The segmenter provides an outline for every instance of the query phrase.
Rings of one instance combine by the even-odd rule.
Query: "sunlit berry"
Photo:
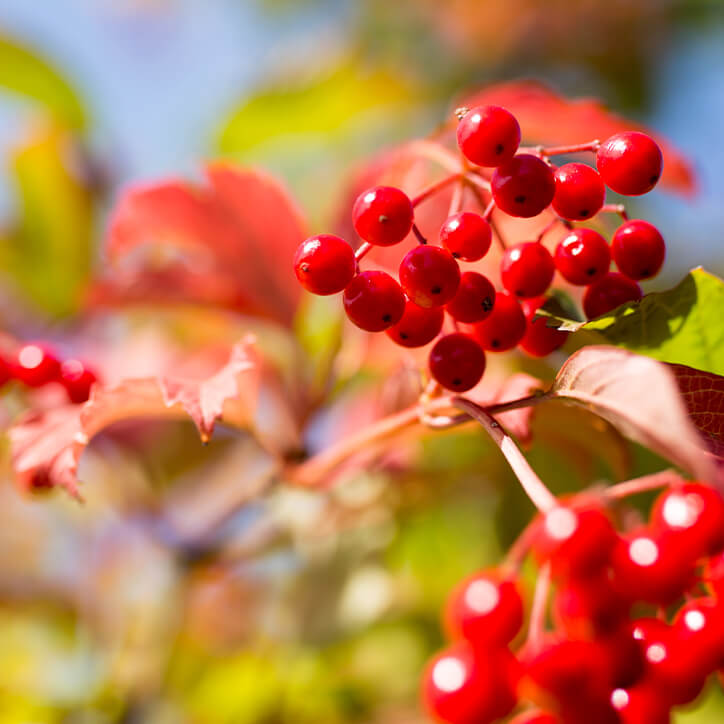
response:
[[[511,293],[522,298],[528,298],[540,296],[548,289],[553,278],[555,267],[553,259],[550,253],[540,242],[521,242],[506,249],[501,260],[501,280],[504,287]]]
[[[490,225],[481,215],[470,212],[463,212],[449,216],[441,228],[440,235],[440,242],[451,254],[454,258],[469,262],[478,261],[487,253],[491,245],[492,233]]]
[[[607,186],[618,193],[626,195],[642,195],[653,189],[661,175],[663,167],[663,157],[660,149],[654,140],[644,133],[636,132],[623,132],[614,135],[601,144],[596,156],[597,168]]]
[[[521,138],[520,126],[514,116],[504,108],[492,105],[483,105],[470,109],[459,122],[457,128],[457,141],[462,152],[468,160],[477,165],[489,167],[497,166],[511,159],[518,149]]]
[[[294,267],[297,278],[302,286],[308,291],[320,295],[328,295],[340,292],[349,284],[356,272],[357,264],[354,253],[350,245],[340,238],[330,234],[321,234],[305,240],[297,249],[294,260]]]
[[[554,258],[555,265],[560,274],[570,283],[576,285],[586,285],[590,284],[606,275],[609,269],[611,258],[610,248],[603,236],[594,230],[585,228],[578,228],[569,232],[557,245]]]
[[[657,228],[644,220],[631,220],[621,225],[614,234],[611,248],[613,258],[620,272],[632,279],[639,280],[651,278],[659,272],[664,262],[666,249],[664,240]]]
[[[458,264],[448,251],[439,247],[419,245],[409,251],[401,261],[399,269],[399,277],[402,287],[410,300],[419,306],[427,308],[445,305],[453,298],[458,289],[460,281],[460,270]]]
[[[586,164],[573,162],[563,165],[556,170],[554,175],[556,188],[552,203],[553,209],[563,218],[576,221],[585,220],[594,216],[602,208],[605,197],[605,185],[599,173],[594,169]]]
[[[343,298],[344,308],[348,317],[355,325],[368,332],[377,332],[385,330],[400,321],[404,313],[406,301],[400,286],[389,274],[379,271],[365,271],[353,278],[344,291]]]
[[[10,366],[14,377],[24,384],[30,387],[40,387],[50,382],[56,382],[60,380],[61,365],[59,361],[51,351],[37,344],[26,344],[18,349]]]
[[[389,246],[401,242],[409,233],[412,227],[414,216],[413,206],[408,196],[398,188],[389,186],[378,186],[367,190],[360,194],[354,204],[352,213],[354,227],[361,238],[371,244],[379,246]]]
[[[70,401],[76,404],[82,403],[88,400],[92,386],[97,381],[97,377],[88,367],[78,360],[72,359],[64,361],[61,366],[61,381],[67,392]]]
[[[510,216],[527,218],[538,215],[551,203],[555,192],[555,183],[552,168],[538,157],[527,154],[520,154],[494,170],[491,181],[491,190],[496,206]]]

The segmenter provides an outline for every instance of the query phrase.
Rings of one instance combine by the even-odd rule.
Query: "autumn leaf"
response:
[[[93,437],[113,423],[125,420],[143,418],[191,419],[199,430],[202,440],[208,440],[217,421],[221,419],[227,424],[256,432],[273,452],[280,454],[298,445],[298,435],[290,411],[277,406],[265,383],[262,361],[258,359],[250,341],[246,340],[232,346],[227,364],[204,378],[170,376],[125,380],[112,387],[95,386],[88,402],[82,405],[69,405],[44,412],[31,411],[10,428],[11,458],[18,486],[24,490],[60,486],[78,498],[77,469],[81,455]],[[277,414],[273,424],[269,424],[270,411]],[[272,441],[272,430],[276,436]]]
[[[120,199],[112,216],[107,236],[105,254],[111,268],[91,289],[88,304],[117,305],[129,303],[158,303],[214,305],[273,320],[285,325],[290,325],[299,297],[299,286],[294,277],[291,261],[296,247],[304,237],[304,227],[299,210],[284,189],[268,175],[258,171],[237,168],[227,163],[214,163],[206,167],[206,185],[197,187],[178,179],[129,189]]]
[[[599,101],[590,98],[568,99],[556,93],[545,85],[536,81],[514,81],[489,86],[465,96],[461,104],[469,107],[484,104],[500,105],[511,111],[519,121],[524,142],[553,146],[581,143],[596,139],[603,140],[621,131],[640,131],[651,135],[661,147],[665,160],[661,184],[673,191],[685,194],[693,194],[696,189],[695,177],[690,162],[669,141],[647,127],[611,112]]]
[[[549,395],[586,407],[615,426],[622,434],[667,458],[698,478],[713,481],[717,476],[712,459],[705,454],[706,444],[691,420],[675,376],[670,367],[655,360],[620,349],[606,346],[587,346],[572,355],[561,368]]]

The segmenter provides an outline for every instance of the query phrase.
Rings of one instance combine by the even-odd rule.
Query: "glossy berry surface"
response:
[[[349,284],[356,272],[357,265],[354,252],[349,244],[339,237],[329,234],[321,234],[305,240],[297,249],[294,260],[295,273],[299,282],[307,291],[320,295],[328,295],[340,292]]]
[[[497,571],[484,571],[472,575],[462,581],[449,597],[444,616],[446,630],[453,639],[464,638],[477,647],[502,647],[508,644],[520,631],[523,621],[523,601],[518,587],[513,580],[503,577]]]
[[[516,346],[524,336],[526,329],[526,321],[522,307],[515,297],[506,292],[497,292],[492,313],[483,321],[475,324],[473,328],[473,335],[483,349],[498,352],[509,350]]]
[[[644,220],[631,220],[621,225],[614,234],[612,241],[612,256],[619,270],[628,277],[635,280],[641,280],[653,277],[660,271],[665,259],[666,248],[664,240],[657,228]]]
[[[461,642],[440,653],[430,662],[423,676],[422,687],[423,704],[431,716],[437,721],[453,724],[487,724],[507,714],[515,704],[511,682],[506,681],[501,663],[495,653],[477,652],[466,642]]]
[[[561,347],[565,342],[569,333],[549,326],[545,317],[534,318],[537,311],[546,300],[543,296],[533,299],[526,299],[521,302],[527,325],[525,333],[519,344],[522,349],[533,357],[544,357]]]
[[[598,573],[608,562],[617,540],[616,533],[608,516],[603,510],[593,507],[579,509],[564,505],[560,505],[547,512],[542,518],[533,545],[533,551],[540,562],[550,562],[553,575],[559,577],[591,575]]]
[[[442,307],[423,308],[407,300],[402,318],[394,325],[386,330],[386,334],[396,343],[401,346],[411,348],[420,347],[426,345],[438,336],[442,328],[444,320],[444,311]]]
[[[356,276],[344,290],[343,301],[345,311],[349,319],[357,326],[366,331],[373,332],[383,331],[400,321],[405,310],[406,301],[399,284],[387,273],[379,271],[366,271]]]
[[[352,212],[354,228],[362,239],[373,245],[382,246],[390,246],[401,242],[409,233],[412,227],[414,216],[413,206],[408,196],[398,188],[389,186],[378,186],[367,190],[360,194],[354,204]]]
[[[465,391],[475,386],[482,377],[486,364],[485,353],[472,337],[462,333],[453,333],[441,337],[430,350],[429,361],[430,371],[435,380],[445,388],[458,392]]]
[[[618,193],[626,195],[642,195],[652,190],[660,178],[663,168],[663,157],[660,149],[654,140],[647,135],[639,132],[622,132],[611,137],[602,144],[597,152],[596,159],[597,168],[607,186]]]
[[[528,298],[540,296],[547,290],[551,283],[555,270],[553,258],[548,250],[541,244],[537,242],[523,242],[507,248],[501,261],[501,280],[504,286],[510,293],[522,298]]]
[[[637,301],[642,298],[642,291],[638,283],[617,272],[608,272],[607,274],[587,287],[583,297],[583,308],[587,319],[593,319],[603,315],[628,302]]]
[[[409,251],[402,260],[399,269],[399,277],[402,287],[410,300],[422,307],[428,308],[445,305],[454,297],[458,289],[461,274],[458,264],[449,252],[439,247],[420,245]]]
[[[67,392],[70,401],[76,404],[82,403],[88,400],[92,386],[97,381],[97,377],[88,367],[78,360],[72,359],[64,361],[61,366],[61,381]]]
[[[674,542],[695,558],[714,554],[724,549],[724,499],[720,493],[710,485],[696,482],[689,482],[671,488],[665,491],[657,498],[652,509],[650,518],[652,527],[662,535],[671,537]]]
[[[477,272],[467,271],[461,275],[459,287],[453,299],[447,304],[446,309],[450,316],[463,323],[473,323],[481,321],[491,314],[494,306],[496,295],[496,290],[488,278]]]
[[[543,161],[535,156],[527,154],[520,154],[494,170],[491,182],[491,190],[496,206],[510,216],[526,218],[538,215],[551,203],[555,193],[555,182],[552,169]]]
[[[588,285],[602,278],[608,273],[611,259],[611,252],[608,244],[603,236],[594,230],[585,228],[579,228],[571,231],[557,245],[554,257],[554,261],[557,271],[570,283],[576,285]]]
[[[441,228],[440,235],[440,242],[451,254],[454,258],[469,262],[477,261],[484,257],[491,245],[492,233],[490,225],[481,215],[470,212],[463,212],[449,216]]]
[[[611,697],[611,703],[619,716],[622,724],[671,724],[670,706],[663,699],[657,688],[646,684],[642,684],[626,689],[619,688],[613,691]]]
[[[557,169],[554,174],[555,184],[555,194],[552,201],[553,208],[558,215],[566,219],[576,221],[587,220],[594,216],[602,208],[605,198],[605,186],[599,173],[594,169],[586,164],[573,162],[565,164]]]
[[[721,667],[724,662],[724,606],[719,599],[702,597],[690,600],[679,609],[673,623],[673,627],[675,634],[687,651],[687,656],[697,659],[696,666],[700,666],[703,671],[710,671]]]
[[[52,352],[37,344],[27,344],[18,349],[10,366],[14,377],[21,382],[29,387],[40,387],[50,382],[60,381],[61,364]]]
[[[511,159],[518,149],[521,138],[520,127],[515,117],[504,108],[492,105],[485,105],[470,109],[459,122],[457,128],[457,141],[460,149],[468,160],[480,166],[495,167]]]

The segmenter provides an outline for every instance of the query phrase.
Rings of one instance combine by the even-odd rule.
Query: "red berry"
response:
[[[409,233],[412,227],[414,215],[413,206],[408,196],[398,188],[387,186],[378,186],[367,190],[360,194],[356,200],[352,210],[354,228],[362,239],[374,245],[383,246],[390,246],[401,242]]]
[[[689,601],[679,610],[673,624],[674,632],[687,651],[689,656],[695,659],[704,671],[711,672],[724,665],[724,605],[718,599],[710,598],[698,598]]]
[[[419,306],[427,308],[445,305],[453,298],[458,289],[460,281],[460,271],[457,263],[450,253],[439,247],[420,245],[407,252],[399,267],[399,276],[402,287],[409,298]]]
[[[506,715],[515,705],[514,682],[509,680],[505,652],[477,652],[466,642],[461,642],[438,654],[429,663],[423,676],[422,687],[423,702],[430,715],[438,721],[454,724],[486,724]]]
[[[30,387],[40,387],[50,382],[60,381],[60,363],[53,353],[39,345],[33,344],[27,344],[18,349],[15,358],[11,364],[13,375],[17,380]]]
[[[408,300],[402,318],[394,325],[386,330],[386,334],[396,343],[401,346],[411,348],[424,346],[438,336],[442,328],[444,320],[444,310],[440,307],[425,309]]]
[[[69,398],[72,403],[79,404],[85,402],[89,399],[91,389],[93,385],[97,380],[96,376],[89,368],[79,361],[74,359],[70,359],[63,362],[61,366],[61,382],[65,387]]]
[[[1,354],[0,356],[0,387],[4,386],[13,376],[11,366]]]
[[[492,233],[490,225],[481,215],[470,212],[462,212],[449,217],[442,226],[440,233],[440,240],[443,246],[451,253],[454,258],[469,262],[478,261],[487,253],[491,245]]]
[[[611,702],[620,718],[621,724],[671,724],[670,708],[656,687],[649,684],[639,684],[627,689],[619,688],[614,690],[611,695]]]
[[[597,153],[596,164],[605,184],[618,193],[626,195],[642,195],[653,189],[661,175],[663,167],[663,157],[659,146],[648,135],[638,132],[623,132],[610,137],[602,144]]]
[[[515,117],[507,110],[499,106],[486,105],[473,108],[464,115],[457,127],[457,139],[459,147],[466,158],[477,165],[491,167],[497,166],[511,159],[517,151],[521,138],[520,127]]]
[[[724,553],[718,553],[707,561],[702,577],[702,582],[718,597],[724,599]]]
[[[481,321],[490,315],[493,309],[496,296],[496,290],[490,281],[480,273],[468,270],[461,275],[459,287],[453,299],[447,304],[446,309],[453,318],[464,323],[472,323]]]
[[[527,322],[526,331],[519,344],[522,349],[533,357],[544,357],[563,345],[569,333],[549,326],[545,317],[534,318],[536,311],[546,301],[544,297],[522,300],[521,305]]]
[[[636,282],[617,272],[609,272],[586,288],[583,298],[583,306],[584,312],[588,319],[593,319],[608,313],[625,303],[641,300],[642,296],[641,288]]]
[[[671,540],[644,529],[637,533],[630,534],[618,541],[611,558],[615,584],[619,592],[633,601],[643,601],[655,604],[666,605],[672,603],[688,588],[692,581],[693,561],[690,556]]]
[[[544,293],[550,285],[555,271],[555,266],[550,252],[541,244],[537,242],[522,242],[508,248],[504,253],[501,262],[501,281],[506,289],[517,296],[525,298],[536,297]]]
[[[472,575],[461,582],[448,599],[444,617],[447,631],[452,638],[465,638],[478,648],[504,647],[514,638],[521,628],[523,620],[523,601],[517,585],[512,579],[502,577],[497,571],[485,571]]]
[[[599,173],[591,167],[582,163],[568,163],[557,169],[554,175],[555,181],[555,193],[552,203],[553,208],[557,214],[566,219],[579,221],[591,218],[599,211],[603,205],[605,197],[605,186]]]
[[[724,497],[710,485],[694,482],[690,482],[675,486],[661,494],[654,504],[650,517],[652,526],[658,532],[672,537],[675,544],[682,547],[694,558],[712,554],[724,549]]]
[[[307,291],[320,295],[328,295],[340,292],[349,284],[356,272],[357,264],[354,253],[350,245],[340,238],[330,234],[321,234],[305,240],[297,249],[294,260],[294,267],[297,278],[300,283]]]
[[[576,285],[588,285],[605,276],[609,269],[611,258],[611,254],[608,244],[602,235],[593,230],[585,228],[577,228],[566,235],[558,245],[555,252],[555,266],[562,276],[570,283]]]
[[[405,310],[406,301],[399,284],[387,273],[379,271],[365,271],[353,278],[344,291],[343,300],[345,311],[350,320],[357,326],[366,331],[373,332],[383,331],[400,321]]]
[[[475,386],[481,378],[484,372],[486,364],[485,354],[472,337],[462,333],[452,333],[440,338],[432,348],[429,357],[429,366],[431,374],[443,387],[458,392],[465,391]]]
[[[473,335],[483,349],[499,352],[511,349],[517,345],[524,336],[526,329],[526,320],[522,309],[516,298],[506,292],[497,292],[492,313],[483,321],[475,324],[473,328]]]
[[[635,280],[647,279],[656,275],[660,270],[664,262],[666,249],[664,240],[657,228],[644,220],[631,220],[620,226],[615,233],[612,240],[612,253],[613,259],[621,272],[628,277]]]
[[[542,519],[533,544],[533,551],[540,562],[550,561],[553,575],[557,577],[589,576],[598,572],[608,563],[611,552],[616,543],[616,533],[606,513],[601,509],[593,507],[576,508],[565,505],[560,505],[547,512]]]
[[[552,201],[555,191],[555,184],[553,172],[547,164],[536,156],[522,153],[494,170],[491,181],[491,190],[496,206],[509,215],[516,217],[533,217],[542,212]]]

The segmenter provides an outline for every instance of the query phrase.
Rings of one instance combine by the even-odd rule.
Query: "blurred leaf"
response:
[[[80,160],[72,138],[60,128],[45,128],[35,132],[29,140],[13,151],[11,172],[17,193],[17,225],[10,230],[7,241],[0,249],[0,263],[32,301],[47,312],[58,315],[68,314],[76,308],[89,271],[94,217],[92,196],[73,163]]]
[[[78,95],[68,80],[46,60],[8,36],[0,32],[0,86],[38,102],[63,126],[76,130],[83,130],[87,123],[86,112]]]

